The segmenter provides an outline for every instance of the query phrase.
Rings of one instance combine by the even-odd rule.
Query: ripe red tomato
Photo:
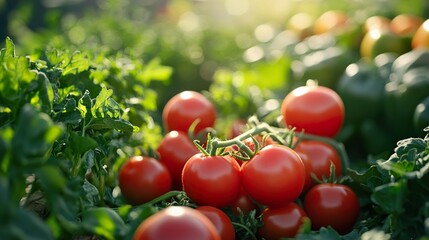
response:
[[[331,226],[334,229],[341,234],[345,234],[351,231],[359,215],[360,209],[358,198],[351,188],[345,185],[328,183],[322,183],[324,184],[319,184],[311,188],[307,193],[304,199],[304,209],[311,221],[312,227],[313,229],[317,230],[323,227]]]
[[[318,179],[322,180],[325,176],[327,179],[330,175],[331,163],[333,163],[335,167],[335,176],[340,176],[342,171],[342,165],[340,157],[337,151],[330,145],[324,142],[312,140],[301,140],[294,149],[297,153],[301,155],[305,155],[306,157],[302,157],[303,162],[306,167],[306,181],[304,186],[304,190],[308,190],[312,186],[315,184],[311,177],[311,173],[314,173]]]
[[[188,207],[180,206],[170,206],[156,213],[145,220],[139,225],[134,234],[133,240],[187,240],[191,239],[206,240],[222,240],[212,222],[204,215],[196,210]]]
[[[175,131],[171,131],[165,135],[158,147],[157,151],[159,155],[159,161],[163,163],[168,169],[172,176],[173,184],[173,188],[180,190],[182,189],[182,171],[185,164],[189,158],[199,152],[198,149],[185,132]]]
[[[201,206],[195,209],[197,210],[203,214],[213,223],[217,230],[222,240],[235,240],[235,230],[231,220],[226,213],[221,210],[218,208],[210,206]]]
[[[230,207],[232,212],[239,217],[240,213],[247,214],[254,210],[258,213],[258,211],[259,209],[257,205],[250,197],[245,191],[242,187],[238,198],[232,203]]]
[[[239,195],[241,186],[240,171],[240,167],[236,161],[231,156],[207,156],[201,153],[197,153],[188,160],[183,168],[182,177],[183,188],[189,198],[199,205],[207,205],[220,208],[231,204]]]
[[[304,222],[304,220],[307,216],[304,210],[294,202],[288,204],[280,207],[275,207],[273,208],[269,207],[264,210],[262,214],[262,220],[263,226],[258,230],[259,236],[267,240],[276,240],[282,238],[292,238],[296,236],[300,228]]]
[[[305,180],[305,167],[299,155],[292,149],[282,145],[268,145],[262,149],[249,161],[245,162],[242,166],[242,184],[244,189],[249,195],[252,198],[259,203],[268,206],[275,206],[282,205],[295,200],[301,194]]]
[[[294,127],[297,132],[305,131],[307,133],[318,135],[320,136],[333,137],[340,131],[344,120],[344,105],[342,100],[338,94],[333,90],[327,87],[321,86],[301,86],[288,93],[282,102],[281,109],[283,119],[287,127]]]
[[[203,128],[213,127],[216,119],[216,110],[214,106],[205,96],[200,93],[192,91],[184,91],[172,97],[166,104],[163,110],[162,116],[164,125],[167,131],[177,130],[178,131],[188,132],[189,128],[194,121],[198,119],[200,121],[196,126],[193,133],[199,133]]]
[[[119,172],[118,178],[121,191],[125,199],[132,204],[137,205],[147,202],[170,191],[172,186],[172,181],[170,173],[164,165],[154,158],[139,156],[134,156],[124,163]]]

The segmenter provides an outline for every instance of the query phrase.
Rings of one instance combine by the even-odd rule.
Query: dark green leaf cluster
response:
[[[162,65],[156,59],[145,64],[140,60],[132,57],[99,55],[92,52],[72,52],[56,49],[49,49],[31,56],[16,56],[14,43],[7,37],[5,47],[0,52],[0,201],[3,209],[0,213],[0,239],[68,239],[83,236],[98,236],[107,239],[118,239],[132,232],[124,222],[128,221],[126,211],[122,209],[122,213],[113,209],[119,206],[126,206],[118,190],[116,177],[119,167],[128,156],[140,154],[153,154],[153,148],[161,137],[161,127],[152,120],[152,112],[156,110],[156,93],[146,87],[153,81],[167,81],[171,73],[171,69]],[[147,216],[143,213],[138,216]]]
[[[356,182],[356,189],[362,194],[359,194],[363,210],[361,218],[362,220],[357,226],[365,232],[369,230],[373,232],[380,231],[390,235],[394,239],[416,239],[429,235],[427,225],[429,209],[429,189],[427,185],[429,178],[428,170],[429,168],[429,135],[424,138],[410,138],[404,139],[398,142],[393,154],[386,160],[381,160],[375,161],[368,169],[363,172],[359,172],[352,170],[349,171],[349,176]]]

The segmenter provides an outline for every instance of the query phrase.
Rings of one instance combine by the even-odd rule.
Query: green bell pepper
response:
[[[325,49],[312,52],[304,56],[301,60],[297,60],[293,62],[291,67],[292,75],[292,79],[295,81],[294,86],[300,86],[304,85],[308,79],[312,79],[317,80],[319,85],[334,88],[345,69],[348,65],[354,61],[354,59],[349,51],[338,46],[334,46]]]
[[[355,124],[359,124],[366,119],[375,118],[383,111],[383,103],[384,87],[387,80],[380,75],[377,67],[372,63],[363,61],[359,61],[351,64],[347,67],[344,73],[339,80],[336,90],[343,100],[345,109],[345,118],[347,123]]]
[[[416,68],[408,67],[406,71],[401,68],[399,72],[396,68],[396,72],[392,72],[393,76],[401,76],[403,77],[393,79],[385,85],[385,114],[388,125],[395,134],[397,139],[401,139],[411,137],[416,137],[422,135],[422,129],[417,129],[414,127],[413,118],[416,107],[424,99],[429,96],[429,57],[425,67],[418,64]]]

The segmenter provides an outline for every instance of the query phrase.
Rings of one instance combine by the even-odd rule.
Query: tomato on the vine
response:
[[[263,136],[259,134],[254,136],[247,138],[241,141],[253,152],[256,150],[255,141],[259,144],[258,145],[259,149],[260,149],[268,145],[274,144],[276,142],[269,136]],[[224,152],[228,152],[240,154],[240,149],[237,145],[233,145],[225,148]],[[244,163],[243,162],[240,158],[235,158],[237,162],[238,162],[240,166]]]
[[[205,96],[198,92],[192,91],[184,91],[172,97],[166,104],[162,113],[163,123],[168,132],[174,130],[187,132],[191,126],[195,121],[199,121],[195,127],[194,132],[195,134],[206,128],[211,128],[214,126],[216,118],[216,110],[214,105]]]
[[[322,180],[325,178],[329,178],[331,173],[331,164],[334,164],[335,168],[335,176],[340,176],[342,171],[342,166],[341,159],[338,153],[332,146],[327,143],[321,141],[311,140],[301,140],[294,149],[297,153],[301,155],[305,155],[307,157],[302,157],[303,162],[306,167],[306,174],[307,176],[304,188],[306,190],[315,184],[311,176],[313,172],[317,178],[317,179]]]
[[[358,218],[360,210],[360,204],[357,196],[350,187],[342,184],[322,183],[311,188],[307,193],[304,199],[304,209],[311,221],[312,227],[313,229],[317,230],[323,227],[331,226],[334,229],[341,234],[345,234],[351,231]]]
[[[133,156],[124,163],[119,172],[118,179],[121,192],[125,199],[132,204],[137,205],[147,202],[171,190],[172,186],[172,181],[170,173],[164,165],[154,158],[143,156]]]
[[[257,202],[268,206],[276,206],[288,203],[294,201],[302,192],[305,180],[305,167],[300,157],[295,151],[288,147],[281,145],[273,144],[275,145],[269,145],[260,150],[250,161],[245,162],[242,166],[242,182],[244,190]]]
[[[258,231],[260,236],[267,240],[275,240],[283,238],[292,238],[296,236],[304,222],[304,220],[307,216],[304,210],[300,206],[293,202],[279,207],[269,207],[265,209],[262,213],[262,221],[263,225]]]
[[[203,214],[213,223],[217,230],[222,240],[235,240],[235,230],[231,220],[225,212],[218,208],[210,206],[201,206],[196,208],[196,210],[197,210]]]
[[[333,137],[341,130],[344,119],[344,105],[342,100],[338,94],[333,90],[327,87],[321,86],[314,86],[308,85],[296,88],[286,95],[281,106],[281,111],[283,118],[283,120],[287,127],[295,128],[297,132],[301,132],[328,137]]]
[[[184,166],[188,159],[200,151],[198,149],[185,132],[177,131],[173,130],[166,134],[159,145],[157,149],[159,156],[159,161],[163,163],[167,167],[170,172],[172,176],[173,184],[173,188],[180,190],[182,189],[182,171]]]
[[[189,197],[192,200],[199,205],[207,205],[217,207],[224,207],[230,205],[239,195],[241,186],[240,171],[240,165],[230,156],[207,156],[202,153],[197,153],[188,160],[183,168],[182,177],[183,189]]]
[[[168,240],[172,239],[179,240],[187,240],[191,239],[206,240],[221,240],[221,238],[213,223],[202,213],[192,208],[183,206],[170,206],[156,213],[143,221],[136,230],[133,236],[133,240]]]

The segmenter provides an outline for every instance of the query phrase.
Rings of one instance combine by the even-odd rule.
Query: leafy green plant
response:
[[[427,186],[429,163],[429,137],[427,134],[425,138],[410,138],[404,139],[398,142],[393,154],[388,159],[374,161],[369,168],[362,172],[354,170],[349,171],[350,176],[356,184],[357,189],[359,189],[361,199],[362,207],[365,211],[362,215],[362,220],[360,226],[364,229],[378,230],[390,235],[392,238],[399,239],[413,238],[417,239],[428,234],[427,221],[428,217],[429,190]],[[429,129],[426,127],[425,132],[427,133]]]
[[[127,156],[143,153],[152,154],[152,148],[162,136],[161,127],[156,125],[152,119],[152,112],[157,108],[153,103],[156,96],[156,92],[146,94],[146,86],[153,80],[168,80],[171,70],[154,61],[146,65],[136,59],[122,57],[108,61],[106,56],[79,52],[72,53],[55,49],[46,50],[43,54],[29,57],[15,55],[15,46],[9,37],[0,53],[0,114],[2,121],[0,127],[0,171],[2,203],[6,210],[2,212],[2,230],[8,238],[25,239],[31,237],[38,239],[53,239],[92,235],[102,236],[107,239],[116,239],[127,234],[124,219],[113,207],[126,205],[115,189],[117,170]],[[133,85],[113,91],[112,87],[125,80]],[[128,64],[126,68],[116,66],[110,62]],[[129,120],[135,121],[138,125],[132,124]]]

